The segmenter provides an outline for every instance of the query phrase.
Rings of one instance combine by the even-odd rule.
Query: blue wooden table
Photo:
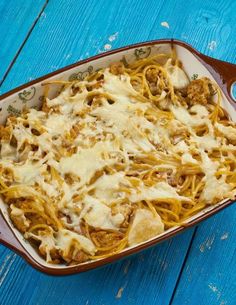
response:
[[[207,55],[236,63],[236,1],[230,0],[189,0],[112,0],[0,0],[0,92],[3,93],[23,83],[84,58],[132,43],[154,39],[172,37],[186,41]],[[28,266],[22,258],[0,245],[0,305],[30,304],[35,305],[75,304],[90,305],[134,304],[211,305],[236,305],[236,209],[234,205],[196,227],[183,234],[142,253],[100,269],[77,275],[65,277],[53,277],[42,274]]]

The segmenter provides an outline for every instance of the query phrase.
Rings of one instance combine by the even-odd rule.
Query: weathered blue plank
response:
[[[146,304],[144,300],[149,300],[148,304],[159,304],[163,305],[168,304],[179,272],[179,266],[182,265],[187,246],[185,240],[189,239],[193,231],[189,229],[186,233],[142,253],[131,257],[122,261],[102,268],[77,275],[65,277],[53,277],[42,274],[27,265],[22,259],[14,257],[12,253],[8,253],[3,260],[3,266],[5,261],[5,265],[2,270],[0,268],[0,304],[18,304],[41,305],[45,304],[50,305],[61,304],[66,305],[77,304],[97,305],[126,304]],[[10,264],[14,258],[14,263]]]
[[[50,0],[48,5],[15,63],[1,89],[4,92],[24,82],[91,55],[127,44],[156,38],[173,37],[184,40],[192,44],[201,51],[222,59],[234,60],[236,45],[233,35],[236,31],[236,24],[234,19],[235,3],[221,0],[216,2],[208,0],[201,2],[194,0],[188,6],[184,0],[176,1],[96,1]],[[111,304],[119,302],[123,304],[168,304],[174,288],[192,236],[192,230],[145,253],[131,258],[131,264],[128,273],[124,275],[129,259],[102,269],[63,279],[49,277],[38,273],[8,251],[0,246],[0,266],[4,266],[0,273],[0,304],[20,303],[33,304],[52,304],[56,302],[62,304]],[[223,212],[219,226],[225,226],[228,216]],[[223,242],[220,248],[216,246],[215,251],[229,251]],[[198,262],[200,267],[204,262],[205,257],[203,253]],[[179,283],[180,287],[187,281],[184,275]],[[174,300],[175,304],[182,304],[181,298]],[[227,298],[229,301],[230,291],[226,289]],[[196,231],[198,239],[202,231]],[[205,224],[202,230],[209,230]],[[195,251],[193,246],[191,250],[194,256]],[[231,213],[235,212],[235,208],[231,208]],[[232,227],[230,233],[235,234]],[[231,262],[230,268],[234,268]],[[228,272],[224,272],[225,278]]]
[[[187,304],[196,305],[202,304],[207,305],[213,305],[217,304],[222,305],[236,305],[236,274],[235,270],[236,260],[236,236],[235,227],[236,219],[235,206],[233,206],[202,224],[198,229],[182,274],[181,280],[176,291],[172,304],[176,305],[180,304],[183,305]],[[202,299],[202,303],[198,302]]]
[[[14,0],[10,0],[8,1],[0,1],[0,14],[1,18],[0,25],[0,39],[1,43],[0,54],[0,84],[4,76],[12,61],[21,47],[27,36],[32,28],[35,21],[39,15],[46,1],[47,0],[36,0],[38,1],[31,0],[27,1],[21,0],[16,1]]]
[[[20,56],[1,89],[2,93],[25,82],[79,60],[107,50],[136,42],[160,38],[174,37],[188,42],[203,52],[212,56],[218,51],[219,58],[223,59],[236,54],[236,45],[232,44],[230,48],[227,47],[232,40],[236,29],[235,16],[236,2],[228,1],[214,1],[206,0],[199,5],[199,1],[195,0],[186,6],[185,1],[137,1],[128,0],[114,1],[79,1],[75,0],[61,1],[51,0],[33,32],[31,38],[23,49]],[[21,74],[25,68],[28,75],[18,78],[14,76]],[[166,21],[169,28],[161,24]]]

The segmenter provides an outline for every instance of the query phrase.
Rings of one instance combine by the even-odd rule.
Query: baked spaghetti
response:
[[[45,84],[45,99],[41,110],[30,109],[25,111],[18,117],[8,117],[5,126],[0,126],[1,151],[0,168],[0,192],[8,208],[12,222],[37,249],[47,262],[73,264],[106,257],[158,235],[168,228],[181,225],[190,217],[209,205],[214,204],[225,198],[234,198],[236,191],[236,127],[220,104],[221,94],[216,84],[207,78],[190,81],[173,51],[173,54],[159,54],[150,58],[142,59],[125,66],[121,63],[114,63],[108,68],[99,70],[82,81],[65,82],[57,81]],[[51,100],[47,96],[48,87],[53,85],[61,86],[60,94]]]

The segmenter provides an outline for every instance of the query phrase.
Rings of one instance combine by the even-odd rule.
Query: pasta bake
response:
[[[54,81],[45,83],[45,97],[41,110],[27,109],[18,117],[10,116],[4,126],[0,126],[0,191],[14,225],[37,250],[48,263],[72,265],[109,256],[159,235],[171,227],[184,225],[186,220],[209,205],[213,205],[226,198],[234,198],[236,193],[236,126],[221,105],[221,94],[217,85],[206,77],[190,80],[173,50],[172,54],[160,54],[131,63],[123,62],[112,63],[108,68],[99,70],[80,81]],[[47,92],[50,86],[60,86],[57,97],[49,98]]]

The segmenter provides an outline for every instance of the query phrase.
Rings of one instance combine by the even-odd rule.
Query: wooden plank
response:
[[[236,219],[235,206],[232,206],[211,219],[202,224],[198,229],[182,274],[172,305],[184,304],[198,305],[200,300],[205,300],[199,304],[211,305],[217,304],[222,305],[234,305],[236,298],[236,232],[235,227]]]
[[[7,1],[0,1],[0,13],[1,19],[0,23],[1,27],[0,36],[1,45],[0,52],[0,84],[11,63],[24,42],[33,26],[35,21],[38,17],[46,1],[47,0],[39,0],[35,1],[31,0],[27,1],[19,0],[18,1],[12,0]]]
[[[50,1],[47,9],[40,18],[31,38],[26,45],[8,77],[0,89],[1,94],[23,83],[89,56],[125,45],[133,43],[152,39],[173,37],[186,41],[204,53],[214,56],[217,50],[220,60],[236,54],[236,45],[232,43],[231,48],[226,48],[229,39],[233,40],[233,35],[236,31],[236,24],[234,20],[235,3],[227,2],[221,0],[213,3],[209,0],[204,1],[201,5],[201,10],[198,1],[193,1],[186,7],[184,0],[174,2],[170,1],[132,1],[121,0],[112,4],[108,1],[81,1],[71,0],[67,1]],[[22,74],[22,70],[26,70],[26,74],[16,79],[15,75]],[[167,22],[169,28],[162,26],[163,22]]]
[[[148,300],[148,304],[169,304],[169,300],[179,272],[179,269],[183,262],[187,246],[186,241],[192,236],[192,230],[188,230],[187,232],[153,248],[114,264],[89,272],[67,277],[54,277],[45,275],[40,273],[29,266],[21,259],[8,251],[1,249],[0,264],[0,304],[28,304],[30,305],[41,304],[53,305],[58,304],[69,305],[73,304],[94,305],[131,304],[146,304],[145,301]]]

